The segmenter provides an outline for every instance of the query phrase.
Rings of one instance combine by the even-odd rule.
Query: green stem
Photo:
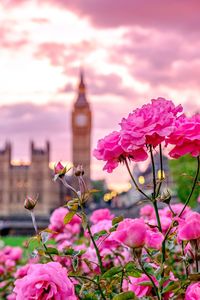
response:
[[[156,197],[156,185],[157,187],[156,181],[156,177],[155,166],[153,154],[153,149],[151,144],[150,147],[150,153],[152,166],[153,180],[153,199],[157,198]]]
[[[196,239],[195,242],[195,255],[196,269],[197,274],[199,272],[198,263],[198,243]]]
[[[157,223],[159,231],[162,233],[162,228],[159,214],[158,210],[157,201],[155,200],[153,200],[153,203],[152,201],[154,209],[156,216]]]
[[[46,253],[49,257],[52,262],[54,262],[54,260],[51,254],[46,251],[48,250],[47,246],[43,243],[42,242],[44,249],[45,247]]]
[[[134,177],[133,176],[132,172],[131,171],[128,163],[126,158],[125,157],[124,161],[129,174],[135,186],[138,191],[139,192],[146,198],[151,201],[152,199],[141,190],[138,185]]]
[[[100,283],[93,280],[92,279],[85,276],[79,275],[69,275],[70,278],[76,278],[86,280],[91,282],[97,286],[99,290],[103,300],[107,300],[106,299],[101,288]]]
[[[100,269],[102,274],[104,273],[104,269],[103,266],[102,261],[99,250],[93,237],[89,224],[87,224],[88,233],[89,233],[91,239],[95,249],[99,264]]]
[[[159,215],[158,210],[158,208],[156,198],[156,186],[157,188],[156,179],[155,165],[154,161],[152,145],[150,145],[150,153],[152,166],[153,178],[153,186],[152,201],[154,208],[156,216],[157,223],[159,231],[162,232],[162,228]]]
[[[140,260],[139,258],[138,261],[138,262],[144,274],[148,277],[152,284],[155,292],[158,299],[158,300],[162,300],[160,297],[158,290],[158,289],[155,284],[153,280],[149,274],[148,273],[143,266],[141,261]]]
[[[122,272],[120,282],[120,293],[123,292],[123,286],[124,274],[124,270],[122,270]]]
[[[163,173],[163,164],[162,151],[162,147],[160,143],[159,147],[160,159],[160,164],[161,176],[159,184],[156,195],[156,197],[159,195],[162,184],[164,178]]]
[[[197,159],[197,168],[195,178],[193,182],[192,188],[190,193],[187,199],[183,208],[178,216],[181,217],[182,214],[189,203],[190,200],[193,194],[198,178],[200,169],[200,156],[198,156]]]

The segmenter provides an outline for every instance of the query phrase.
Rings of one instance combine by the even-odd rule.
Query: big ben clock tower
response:
[[[90,181],[90,165],[91,157],[90,159],[91,151],[91,122],[92,120],[90,107],[88,102],[86,98],[86,89],[84,81],[84,75],[82,71],[80,73],[80,81],[78,87],[78,96],[74,104],[72,115],[72,149],[73,163],[75,167],[78,165],[82,165],[84,169],[86,181],[89,185]]]

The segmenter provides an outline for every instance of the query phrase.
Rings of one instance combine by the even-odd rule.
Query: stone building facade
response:
[[[35,208],[35,215],[48,216],[52,210],[64,204],[66,200],[70,198],[70,192],[66,190],[66,188],[61,185],[59,181],[55,182],[53,180],[53,171],[49,168],[50,158],[50,145],[47,141],[45,148],[37,148],[32,141],[30,144],[30,161],[29,165],[16,165],[12,164],[12,148],[10,143],[6,143],[5,147],[0,150],[0,216],[19,216],[25,213],[23,204],[24,200],[27,195],[34,197],[38,196],[38,203]],[[86,100],[85,87],[83,74],[81,71],[78,89],[78,95],[72,110],[72,159],[74,166],[81,164],[83,165],[85,172],[85,176],[88,183],[90,182],[90,167],[91,135],[91,112],[88,101]],[[72,178],[68,178],[70,182],[73,182]]]
[[[32,141],[30,147],[31,160],[29,165],[13,165],[11,161],[12,148],[10,143],[6,143],[5,147],[0,152],[0,216],[13,215],[24,215],[24,209],[23,204],[26,196],[28,195],[32,197],[38,197],[38,203],[35,209],[36,215],[48,215],[54,208],[59,206],[60,199],[59,198],[59,184],[52,181],[53,175],[51,170],[49,167],[49,160],[50,146],[49,142],[46,143],[46,147],[42,149],[36,147]]]

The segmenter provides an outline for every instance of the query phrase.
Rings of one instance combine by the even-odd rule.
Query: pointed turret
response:
[[[86,87],[84,81],[84,73],[82,69],[80,71],[80,78],[78,88],[78,97],[75,103],[75,107],[85,107],[89,106],[89,104],[86,98]]]

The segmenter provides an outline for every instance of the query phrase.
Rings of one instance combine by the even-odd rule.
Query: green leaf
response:
[[[122,268],[119,266],[117,267],[113,267],[104,273],[102,277],[105,278],[109,278],[121,272],[122,272]]]
[[[134,293],[132,292],[125,292],[121,293],[115,296],[112,300],[132,300],[137,299]]]
[[[138,278],[142,276],[141,275],[142,271],[136,267],[134,262],[128,262],[125,266],[124,268],[126,272],[127,275],[130,276]]]
[[[69,214],[68,212],[64,218],[64,223],[65,225],[69,223],[72,219],[73,217],[76,213],[76,211],[70,211]]]
[[[45,251],[45,253],[50,254],[54,254],[58,255],[59,253],[57,249],[52,247],[48,247]]]
[[[96,296],[92,293],[85,295],[84,298],[81,299],[85,300],[98,300]]]
[[[123,219],[123,216],[118,216],[116,217],[112,220],[112,224],[113,226],[117,224],[122,221],[123,221],[124,217]]]
[[[144,266],[143,266],[146,271],[149,275],[155,275],[155,271],[153,267],[148,263],[144,263]]]
[[[88,221],[87,217],[85,213],[82,213],[81,217],[82,219],[82,225],[84,230],[86,230],[86,229],[88,225]]]
[[[93,237],[95,241],[96,240],[97,240],[101,237],[107,234],[107,231],[106,230],[102,230],[102,231],[95,233]]]
[[[176,289],[180,286],[180,282],[176,281],[178,282],[171,282],[173,281],[170,282],[163,288],[162,293],[163,294],[167,292],[172,291]]]
[[[151,281],[146,281],[138,283],[137,282],[138,285],[145,286],[152,286],[153,288],[153,285]]]
[[[75,272],[76,272],[78,267],[79,261],[79,260],[77,256],[74,256],[72,260],[72,265]]]

